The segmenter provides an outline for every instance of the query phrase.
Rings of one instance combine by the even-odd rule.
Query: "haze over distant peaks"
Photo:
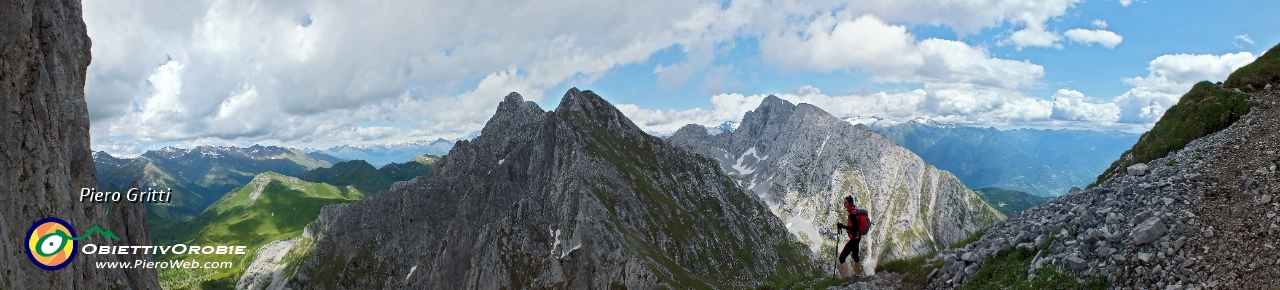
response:
[[[422,155],[446,155],[457,141],[470,139],[475,137],[467,136],[470,138],[463,138],[456,140],[448,140],[441,138],[434,140],[423,140],[408,142],[360,145],[342,145],[315,151],[330,155],[347,160],[363,160],[377,168],[393,162],[403,162]],[[478,131],[471,135],[478,136]]]
[[[906,122],[888,125],[884,121],[868,127],[881,132],[935,166],[953,173],[970,188],[998,187],[1026,192],[1041,196],[1057,196],[1066,194],[1072,187],[1085,187],[1114,160],[1137,141],[1139,135],[1116,131],[1016,129],[1008,130],[963,126],[919,118]]]

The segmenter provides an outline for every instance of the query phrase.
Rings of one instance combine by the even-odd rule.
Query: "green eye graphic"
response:
[[[36,248],[36,253],[43,257],[51,256],[60,252],[70,239],[69,235],[61,230],[57,230],[53,233],[50,233],[43,236],[38,240]]]

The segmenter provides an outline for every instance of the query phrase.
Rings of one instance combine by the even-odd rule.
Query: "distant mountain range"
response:
[[[230,147],[202,146],[190,149],[167,148],[147,152],[135,158],[116,158],[104,152],[94,153],[94,159],[98,172],[98,191],[123,191],[134,180],[140,181],[143,188],[170,189],[174,192],[171,203],[148,203],[148,214],[171,221],[184,221],[200,214],[207,207],[227,193],[246,184],[258,174],[269,171],[292,176],[300,175],[312,169],[332,166],[333,157],[315,153],[306,153],[297,149],[256,145],[248,148]]]
[[[174,222],[181,222],[199,215],[212,203],[233,190],[243,186],[257,175],[267,171],[315,182],[322,182],[337,186],[354,185],[369,194],[387,189],[396,181],[406,180],[429,173],[438,155],[411,155],[395,161],[379,165],[380,169],[362,160],[348,161],[319,151],[307,152],[298,149],[257,145],[246,148],[232,147],[202,146],[190,149],[167,148],[147,152],[135,158],[117,158],[105,152],[98,152],[93,155],[98,171],[99,191],[122,191],[131,181],[138,180],[144,188],[171,189],[175,193],[171,203],[148,204],[150,215]],[[370,149],[370,151],[388,153],[388,156],[400,156],[416,150],[411,143],[406,146],[388,146],[376,148],[393,150]]]
[[[927,162],[954,174],[970,188],[997,187],[1026,192],[1041,196],[1058,196],[1066,194],[1072,187],[1086,187],[1118,157],[1137,141],[1139,135],[1114,131],[1017,129],[1013,130],[998,130],[994,128],[981,128],[942,123],[920,118],[906,122],[896,123],[870,117],[866,118],[843,118],[847,122],[864,125],[881,132],[918,155]]]
[[[1018,129],[1010,130],[974,127],[934,121],[925,117],[902,121],[874,116],[855,116],[838,118],[853,125],[864,125],[887,136],[938,168],[951,172],[969,188],[997,187],[1030,193],[1038,196],[1053,197],[1065,194],[1073,187],[1084,188],[1138,140],[1139,134],[1116,131]],[[737,130],[740,123],[729,121],[717,126],[704,128],[708,135],[716,135]],[[677,132],[647,132],[668,139]]]
[[[310,182],[324,183],[336,186],[352,186],[368,195],[374,194],[390,188],[394,182],[408,180],[418,176],[424,176],[430,173],[434,167],[435,162],[440,156],[428,155],[415,157],[412,161],[401,163],[390,163],[376,169],[368,163],[362,160],[355,160],[340,162],[329,168],[318,168],[298,176],[302,180]]]
[[[404,162],[423,155],[434,155],[438,156],[447,154],[457,140],[448,140],[441,138],[433,141],[424,140],[409,142],[353,146],[349,145],[343,145],[321,150],[310,151],[333,156],[346,160],[363,160],[375,167],[381,167],[392,162]],[[469,136],[458,141],[474,137]]]
[[[238,288],[263,289],[266,285],[283,283],[275,273],[293,265],[288,271],[296,270],[299,260],[308,255],[316,237],[305,235],[303,227],[315,220],[323,207],[330,204],[351,202],[391,188],[395,182],[404,181],[430,174],[439,156],[423,155],[403,163],[390,163],[378,169],[361,160],[344,161],[329,167],[314,168],[295,177],[273,172],[260,173],[244,185],[223,195],[193,219],[178,222],[157,218],[150,221],[154,240],[162,244],[187,243],[205,243],[249,246],[246,260],[238,260],[234,268],[212,269],[160,269],[160,282],[167,288]],[[183,259],[185,255],[166,255],[161,259]],[[227,256],[214,258],[217,261],[228,261]]]

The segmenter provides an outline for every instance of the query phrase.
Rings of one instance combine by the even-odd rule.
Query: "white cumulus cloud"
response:
[[[765,36],[759,43],[766,61],[785,67],[802,68],[818,71],[829,71],[853,67],[861,67],[875,74],[901,75],[910,73],[912,69],[923,65],[923,57],[915,46],[915,37],[909,34],[904,26],[890,25],[873,15],[864,15],[852,20],[838,20],[834,17],[828,16],[819,18],[811,22],[800,32]]]
[[[142,148],[126,144],[139,142],[168,143],[213,139],[292,143],[303,146],[327,146],[355,140],[324,140],[324,136],[357,138],[340,132],[365,132],[366,123],[395,123],[412,126],[399,131],[425,135],[460,136],[475,130],[492,114],[493,107],[508,93],[516,90],[531,100],[542,100],[547,89],[566,82],[584,86],[617,66],[645,61],[657,51],[674,46],[689,47],[691,55],[732,38],[745,21],[742,4],[725,7],[714,1],[663,0],[640,3],[610,3],[572,0],[547,3],[451,1],[413,1],[377,3],[312,1],[246,1],[222,0],[167,2],[147,0],[91,1],[83,3],[94,59],[88,70],[86,90],[95,145],[105,148]],[[359,135],[391,138],[389,134]]]
[[[1077,28],[1069,30],[1064,33],[1072,42],[1082,43],[1090,45],[1096,43],[1111,49],[1115,47],[1122,42],[1123,37],[1111,31],[1103,30],[1099,29],[1095,30]]]
[[[1033,23],[1022,29],[1012,33],[1007,40],[1001,42],[1004,44],[1012,44],[1020,49],[1026,47],[1049,47],[1061,49],[1063,47],[1057,42],[1063,37],[1055,31],[1047,31],[1043,23]]]
[[[1029,86],[1043,75],[1043,67],[1028,62],[995,58],[984,48],[971,46],[959,41],[931,38],[919,41],[902,26],[890,25],[871,15],[864,15],[852,20],[838,20],[833,17],[825,17],[814,20],[801,31],[785,32],[781,35],[767,36],[759,41],[765,61],[784,68],[823,71],[854,68],[861,68],[883,81],[900,81],[934,83],[969,83],[986,87],[1013,88]]]
[[[1121,108],[1119,122],[1147,124],[1155,122],[1170,107],[1197,82],[1204,81],[1216,82],[1223,80],[1233,71],[1257,59],[1250,51],[1220,55],[1194,55],[1186,54],[1162,55],[1151,61],[1148,68],[1149,72],[1148,76],[1122,79],[1125,83],[1133,87],[1113,101]]]
[[[1060,89],[1053,97],[1053,109],[1050,117],[1057,120],[1078,121],[1083,121],[1103,123],[1113,123],[1117,122],[1119,118],[1120,109],[1115,103],[1095,103],[1087,102],[1083,93],[1077,91],[1065,89]]]
[[[628,108],[656,126],[687,120],[730,120],[738,117],[752,97],[727,94],[743,86],[734,65],[718,61],[740,40],[757,40],[764,62],[781,68],[826,72],[850,69],[866,70],[876,81],[922,83],[924,88],[903,92],[837,96],[799,92],[790,95],[847,112],[898,116],[923,106],[937,114],[953,114],[971,122],[1012,122],[1016,120],[1047,120],[1052,102],[1028,98],[1017,90],[1035,85],[1044,74],[1043,68],[1028,61],[996,58],[983,46],[947,39],[919,39],[906,29],[915,25],[948,26],[962,36],[1005,25],[1019,29],[1008,38],[1019,46],[1058,46],[1063,36],[1047,29],[1046,22],[1065,14],[1081,0],[869,0],[763,1],[662,0],[638,2],[567,0],[532,2],[439,0],[367,3],[362,2],[218,0],[168,2],[152,0],[84,1],[84,19],[94,44],[85,87],[96,148],[136,153],[151,147],[139,144],[282,144],[320,147],[359,142],[398,141],[432,137],[458,137],[481,128],[506,93],[515,91],[536,102],[559,94],[548,89],[569,85],[586,86],[621,66],[646,62],[659,51],[677,49],[684,59],[654,65],[660,85],[679,86],[692,76],[706,76],[702,88],[722,103],[707,111],[645,111],[637,107]],[[850,99],[875,104],[866,108],[847,104]]]

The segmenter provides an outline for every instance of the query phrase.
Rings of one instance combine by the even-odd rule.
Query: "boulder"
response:
[[[1141,223],[1135,226],[1130,236],[1134,245],[1141,245],[1149,243],[1156,240],[1165,234],[1166,228],[1164,224],[1161,221],[1159,217],[1150,217]]]
[[[1088,265],[1087,261],[1077,256],[1073,255],[1065,259],[1068,265],[1072,270],[1079,271],[1086,269]]]
[[[1136,176],[1141,176],[1146,175],[1150,171],[1148,166],[1143,163],[1138,163],[1129,166],[1126,170],[1129,175]]]
[[[1149,262],[1153,256],[1152,254],[1148,253],[1138,253],[1137,256],[1138,260],[1142,261],[1143,262]]]

